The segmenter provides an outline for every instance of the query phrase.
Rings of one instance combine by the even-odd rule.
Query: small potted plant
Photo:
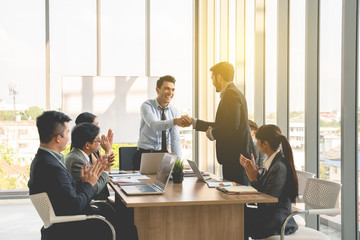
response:
[[[182,183],[183,179],[183,161],[182,161],[179,159],[178,158],[175,162],[173,169],[172,175],[173,177],[173,182],[176,183]]]

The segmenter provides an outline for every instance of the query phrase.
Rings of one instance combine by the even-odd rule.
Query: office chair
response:
[[[112,224],[107,220],[103,217],[98,215],[82,215],[60,216],[56,216],[54,211],[50,200],[46,192],[35,194],[29,195],[29,196],[35,208],[42,220],[44,224],[44,228],[48,228],[52,225],[56,223],[61,223],[79,221],[84,221],[90,219],[96,219],[100,220],[104,222],[108,225],[112,232],[113,240],[117,239],[116,238],[116,235],[115,230]]]
[[[315,176],[315,174],[309,172],[296,170],[298,178],[299,190],[299,194],[298,198],[296,202],[299,203],[303,203],[303,196],[305,189],[305,188],[308,178],[314,178]]]
[[[315,176],[315,174],[310,172],[302,171],[296,170],[298,178],[299,189],[298,191],[299,195],[297,198],[296,203],[303,203],[303,196],[306,184],[308,178],[314,178]],[[305,226],[306,223],[304,217],[300,215],[299,215],[292,216],[296,222],[298,226]]]
[[[136,153],[137,149],[137,147],[120,147],[119,150],[119,166],[120,170],[133,170],[133,162],[132,162],[134,154]]]
[[[308,178],[305,188],[303,197],[304,203],[311,209],[296,211],[290,214],[285,220],[282,226],[281,231],[281,235],[274,235],[262,240],[285,240],[330,240],[330,238],[324,234],[314,229],[306,227],[299,226],[298,230],[295,233],[285,236],[285,227],[287,223],[294,215],[301,214],[318,215],[323,214],[331,216],[335,216],[341,213],[340,212],[338,200],[341,189],[341,184],[329,181],[319,179],[315,178]]]

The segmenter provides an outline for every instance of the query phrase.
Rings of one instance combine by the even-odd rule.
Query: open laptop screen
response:
[[[173,156],[169,155],[165,155],[162,162],[161,163],[158,171],[157,176],[154,183],[155,184],[161,188],[163,190],[165,190],[165,187],[168,181],[173,167],[175,162],[175,158]]]

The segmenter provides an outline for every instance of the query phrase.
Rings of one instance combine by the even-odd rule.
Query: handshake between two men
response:
[[[191,125],[195,124],[194,119],[188,115],[182,115],[181,118],[175,118],[174,120],[174,124],[181,127],[187,127]],[[206,132],[206,135],[209,140],[213,141],[215,140],[213,136],[212,135],[211,130],[212,132],[212,128],[213,127],[209,126]],[[194,126],[195,128],[195,125]]]
[[[174,124],[181,127],[187,127],[191,125],[192,125],[193,121],[193,118],[187,115],[182,115],[181,118],[175,118],[174,120]]]

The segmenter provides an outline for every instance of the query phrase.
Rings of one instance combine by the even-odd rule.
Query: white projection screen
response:
[[[94,114],[98,117],[101,130],[101,134],[106,134],[110,127],[114,133],[114,143],[135,143],[138,141],[140,120],[140,107],[143,102],[150,98],[156,98],[156,82],[159,77],[132,76],[130,77],[124,76],[106,77],[94,76],[63,76],[62,81],[62,108],[63,112],[71,117],[70,128],[74,126],[76,117],[83,112],[90,112]]]

